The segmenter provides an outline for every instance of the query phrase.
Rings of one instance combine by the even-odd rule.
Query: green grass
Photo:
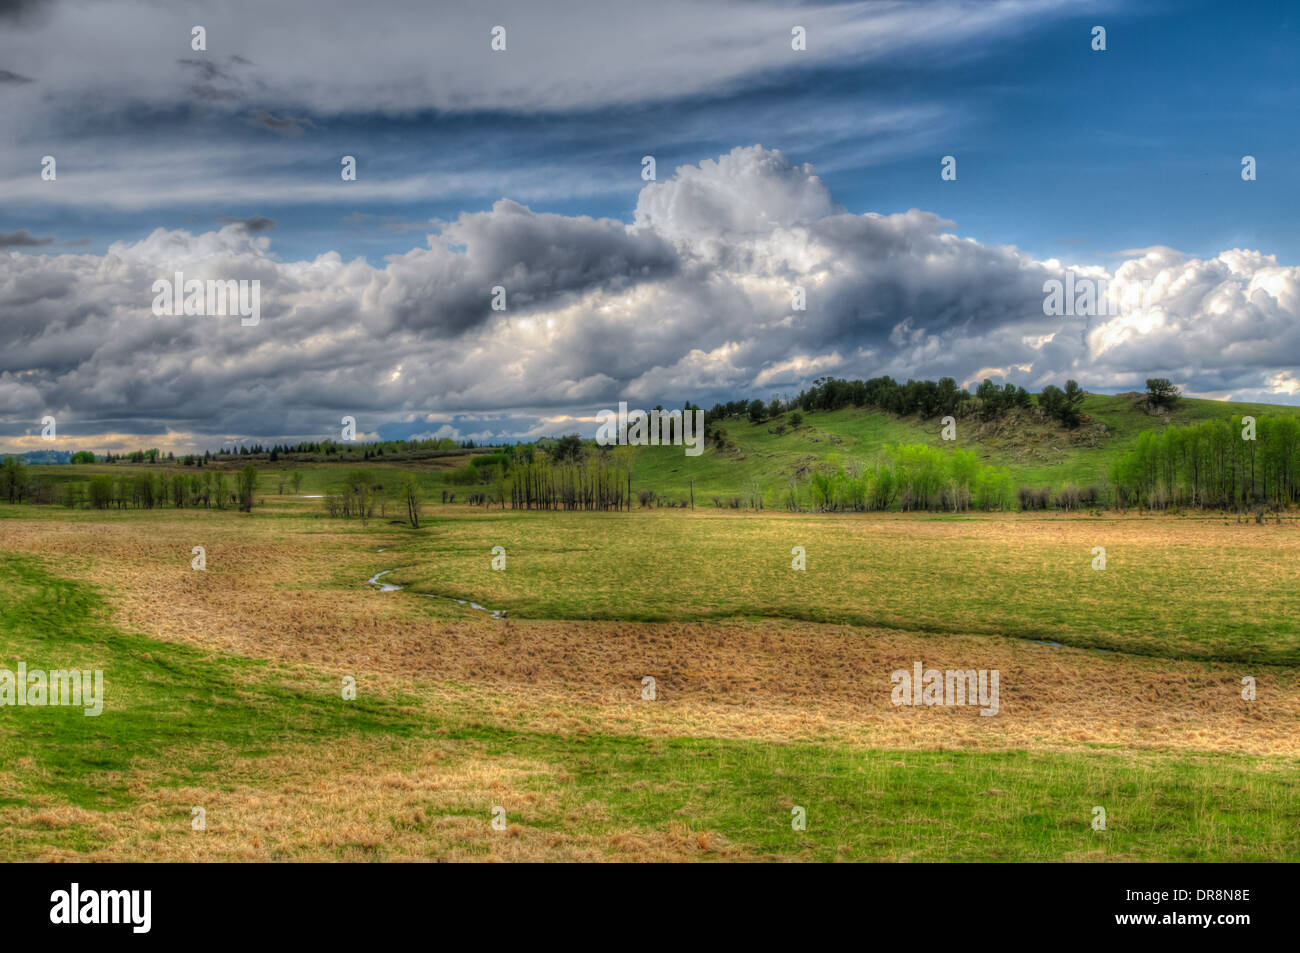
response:
[[[37,769],[23,782],[27,793],[56,793],[81,807],[114,807],[127,802],[130,770],[137,757],[160,756],[177,759],[170,773],[177,780],[216,771],[228,746],[247,752],[267,749],[277,738],[296,736],[337,737],[346,733],[409,732],[415,726],[393,714],[400,701],[361,700],[343,707],[333,702],[322,679],[309,690],[286,687],[262,661],[205,653],[118,631],[104,621],[99,600],[87,588],[56,577],[31,560],[8,556],[0,557],[0,641],[5,666],[13,669],[20,659],[32,669],[103,670],[105,706],[100,716],[86,716],[79,707],[0,708],[0,763],[24,755],[35,760]]]
[[[31,667],[97,667],[105,670],[107,702],[103,715],[90,719],[76,709],[0,708],[0,760],[9,779],[0,812],[27,805],[72,805],[99,812],[134,808],[141,775],[163,785],[224,785],[223,763],[232,756],[259,758],[301,743],[339,745],[354,737],[431,740],[452,759],[526,759],[563,767],[560,781],[548,776],[524,782],[540,790],[559,785],[568,802],[591,809],[512,811],[510,820],[544,829],[612,833],[665,831],[671,824],[714,835],[743,856],[810,859],[999,860],[1057,859],[1246,860],[1300,859],[1300,766],[1291,759],[1100,750],[1082,753],[861,751],[842,746],[541,733],[466,718],[429,700],[419,714],[410,711],[411,697],[338,700],[333,674],[295,687],[279,669],[253,660],[214,655],[121,632],[107,623],[93,591],[61,579],[33,559],[4,556],[0,563],[0,648],[7,666],[22,658]],[[101,849],[105,834],[89,822],[23,832],[0,824],[0,856],[13,860],[52,847],[88,852]],[[1090,830],[1093,805],[1107,808],[1109,831]],[[792,805],[807,809],[808,830],[791,830]],[[480,814],[468,803],[443,814]],[[187,817],[176,818],[176,831],[188,831]]]
[[[612,747],[605,739],[586,745],[585,772],[639,778],[649,782],[630,789],[601,791],[618,811],[647,818],[690,817],[692,826],[719,831],[763,855],[818,860],[1056,860],[1089,857],[1176,860],[1262,860],[1296,856],[1300,842],[1295,826],[1300,780],[1294,769],[1262,775],[1254,758],[1137,756],[1105,751],[1085,754],[852,751],[801,746],[766,747],[693,741],[623,743]],[[791,831],[791,805],[804,806],[809,824],[805,832]],[[1107,809],[1107,832],[1092,831],[1090,823],[1095,805]]]
[[[472,600],[516,618],[679,622],[733,618],[781,618],[930,632],[1002,635],[1163,657],[1300,665],[1300,622],[1294,596],[1300,580],[1294,523],[1223,526],[1223,520],[897,515],[803,515],[662,511],[604,514],[472,510],[432,521],[418,532],[395,528],[374,566],[395,571],[384,579],[422,592]],[[798,544],[807,550],[807,570],[791,570],[791,549]],[[491,571],[492,547],[506,547],[507,571]],[[1107,569],[1092,570],[1092,547],[1107,548]],[[430,600],[429,613],[454,612],[446,603]]]

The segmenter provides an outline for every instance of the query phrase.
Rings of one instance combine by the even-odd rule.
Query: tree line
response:
[[[1284,507],[1300,502],[1300,420],[1291,416],[1250,417],[1235,416],[1227,420],[1215,420],[1142,433],[1132,449],[1114,460],[1109,473],[1118,505],[1163,509],[1171,507],[1242,509],[1258,506]]]
[[[789,510],[840,511],[883,511],[897,507],[903,511],[936,510],[959,512],[974,509],[989,511],[1014,509],[1016,501],[1014,482],[1007,469],[980,464],[974,452],[955,449],[946,452],[922,443],[885,448],[871,465],[854,461],[843,463],[833,454],[822,467],[807,474],[802,480],[791,476],[780,499]]]
[[[0,498],[12,503],[29,503],[98,509],[152,509],[156,507],[216,507],[220,510],[233,505],[246,512],[251,510],[259,471],[250,463],[233,475],[232,482],[224,471],[208,470],[201,473],[167,473],[143,470],[130,473],[96,475],[85,481],[68,481],[56,480],[47,475],[33,479],[21,459],[7,456],[0,464]]]
[[[612,461],[603,453],[578,460],[553,460],[540,455],[535,460],[513,466],[509,471],[508,484],[510,504],[513,509],[571,510],[615,510],[630,509],[632,499],[631,470]],[[500,478],[499,499],[504,506],[507,479],[504,474]]]
[[[865,380],[849,380],[822,376],[791,400],[774,398],[769,401],[741,399],[717,404],[705,413],[706,439],[720,420],[742,418],[756,424],[793,412],[833,411],[849,407],[871,408],[903,416],[915,414],[927,419],[940,416],[975,416],[986,421],[1003,417],[1015,410],[1037,408],[1050,418],[1071,429],[1080,425],[1082,419],[1079,407],[1086,393],[1076,381],[1068,380],[1063,388],[1048,384],[1039,395],[1032,395],[1024,388],[1009,383],[1000,386],[986,378],[972,393],[961,388],[953,377],[944,377],[937,381],[911,379],[901,385],[891,377],[884,376]]]

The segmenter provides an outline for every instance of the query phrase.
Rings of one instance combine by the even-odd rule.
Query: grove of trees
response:
[[[1285,506],[1300,502],[1300,420],[1290,416],[1247,417],[1235,416],[1228,420],[1215,420],[1142,433],[1131,451],[1113,460],[1110,477],[1118,505],[1164,509],[1170,507],[1241,509],[1260,505]]]
[[[716,445],[726,443],[715,435],[717,422],[730,418],[748,419],[752,423],[760,423],[789,411],[831,411],[849,407],[871,408],[900,415],[918,414],[925,418],[947,415],[960,416],[972,414],[985,421],[1000,418],[1015,410],[1029,410],[1035,406],[1035,398],[1024,388],[1009,383],[1000,386],[986,379],[971,393],[959,387],[955,379],[946,376],[938,381],[910,380],[901,385],[891,377],[884,376],[863,381],[823,377],[792,400],[784,402],[776,398],[765,405],[761,400],[738,400],[718,404],[705,413],[706,435]],[[1082,420],[1078,407],[1086,393],[1071,379],[1063,389],[1049,384],[1037,398],[1037,407],[1046,415],[1068,428],[1077,427]]]
[[[631,472],[601,453],[582,460],[552,460],[542,456],[533,461],[516,465],[509,471],[509,491],[511,508],[528,509],[601,510],[631,509]]]
[[[1014,509],[1016,499],[1014,483],[1008,470],[980,464],[974,452],[959,450],[943,451],[927,445],[916,444],[886,448],[871,465],[857,462],[842,463],[833,455],[824,467],[810,472],[803,481],[789,480],[782,502],[788,510],[863,511],[889,510],[896,505],[904,511],[917,510],[965,511],[973,508],[987,511]]]

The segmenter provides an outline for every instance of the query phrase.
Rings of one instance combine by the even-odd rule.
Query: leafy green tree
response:
[[[1046,385],[1038,399],[1039,407],[1050,417],[1070,429],[1077,427],[1081,421],[1079,406],[1086,394],[1075,381],[1069,379],[1064,390],[1054,385]]]
[[[26,465],[22,458],[13,456],[7,456],[0,465],[0,495],[7,499],[9,503],[21,502],[27,492],[29,484],[29,477]]]
[[[937,412],[946,415],[954,414],[959,407],[962,401],[967,395],[960,390],[954,378],[945,377],[938,380],[936,393],[937,405]]]
[[[89,501],[92,508],[99,509],[108,509],[114,497],[113,480],[109,475],[101,475],[92,478],[89,484]]]
[[[1168,379],[1163,378],[1146,379],[1147,400],[1152,407],[1172,407],[1181,396],[1181,390]]]
[[[572,434],[561,437],[557,440],[552,450],[552,455],[556,461],[561,462],[568,460],[576,461],[581,457],[582,449],[582,442],[579,434]]]
[[[1079,408],[1086,394],[1084,390],[1073,380],[1067,380],[1066,386],[1064,390],[1064,402],[1060,415],[1061,423],[1068,428],[1073,429],[1081,423],[1081,413]]]
[[[990,380],[986,378],[978,387],[975,395],[980,401],[980,415],[983,420],[991,420],[1001,412],[1003,405],[1003,390]]]
[[[249,463],[244,466],[237,476],[237,493],[239,500],[239,509],[243,512],[251,512],[258,474],[255,465]]]

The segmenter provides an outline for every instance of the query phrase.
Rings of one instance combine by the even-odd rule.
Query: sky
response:
[[[594,430],[601,408],[794,395],[821,375],[1007,381],[1035,390],[1073,378],[1095,393],[1141,389],[1146,377],[1172,377],[1189,395],[1300,403],[1300,128],[1294,120],[1300,74],[1300,6],[1286,3],[1101,3],[1058,0],[790,3],[678,0],[631,2],[161,2],[0,0],[0,451],[44,449],[41,418],[56,417],[59,449],[200,449],[240,442],[338,438],[342,415],[354,416],[362,439],[440,436],[498,441]],[[154,280],[184,277],[260,282],[260,317],[155,314]],[[1119,315],[1044,315],[1044,282],[1067,274],[1104,281],[1126,304]],[[356,158],[356,180],[340,175],[343,156]],[[791,306],[794,287],[805,288],[806,311]],[[956,178],[940,176],[945,155],[955,159]]]

